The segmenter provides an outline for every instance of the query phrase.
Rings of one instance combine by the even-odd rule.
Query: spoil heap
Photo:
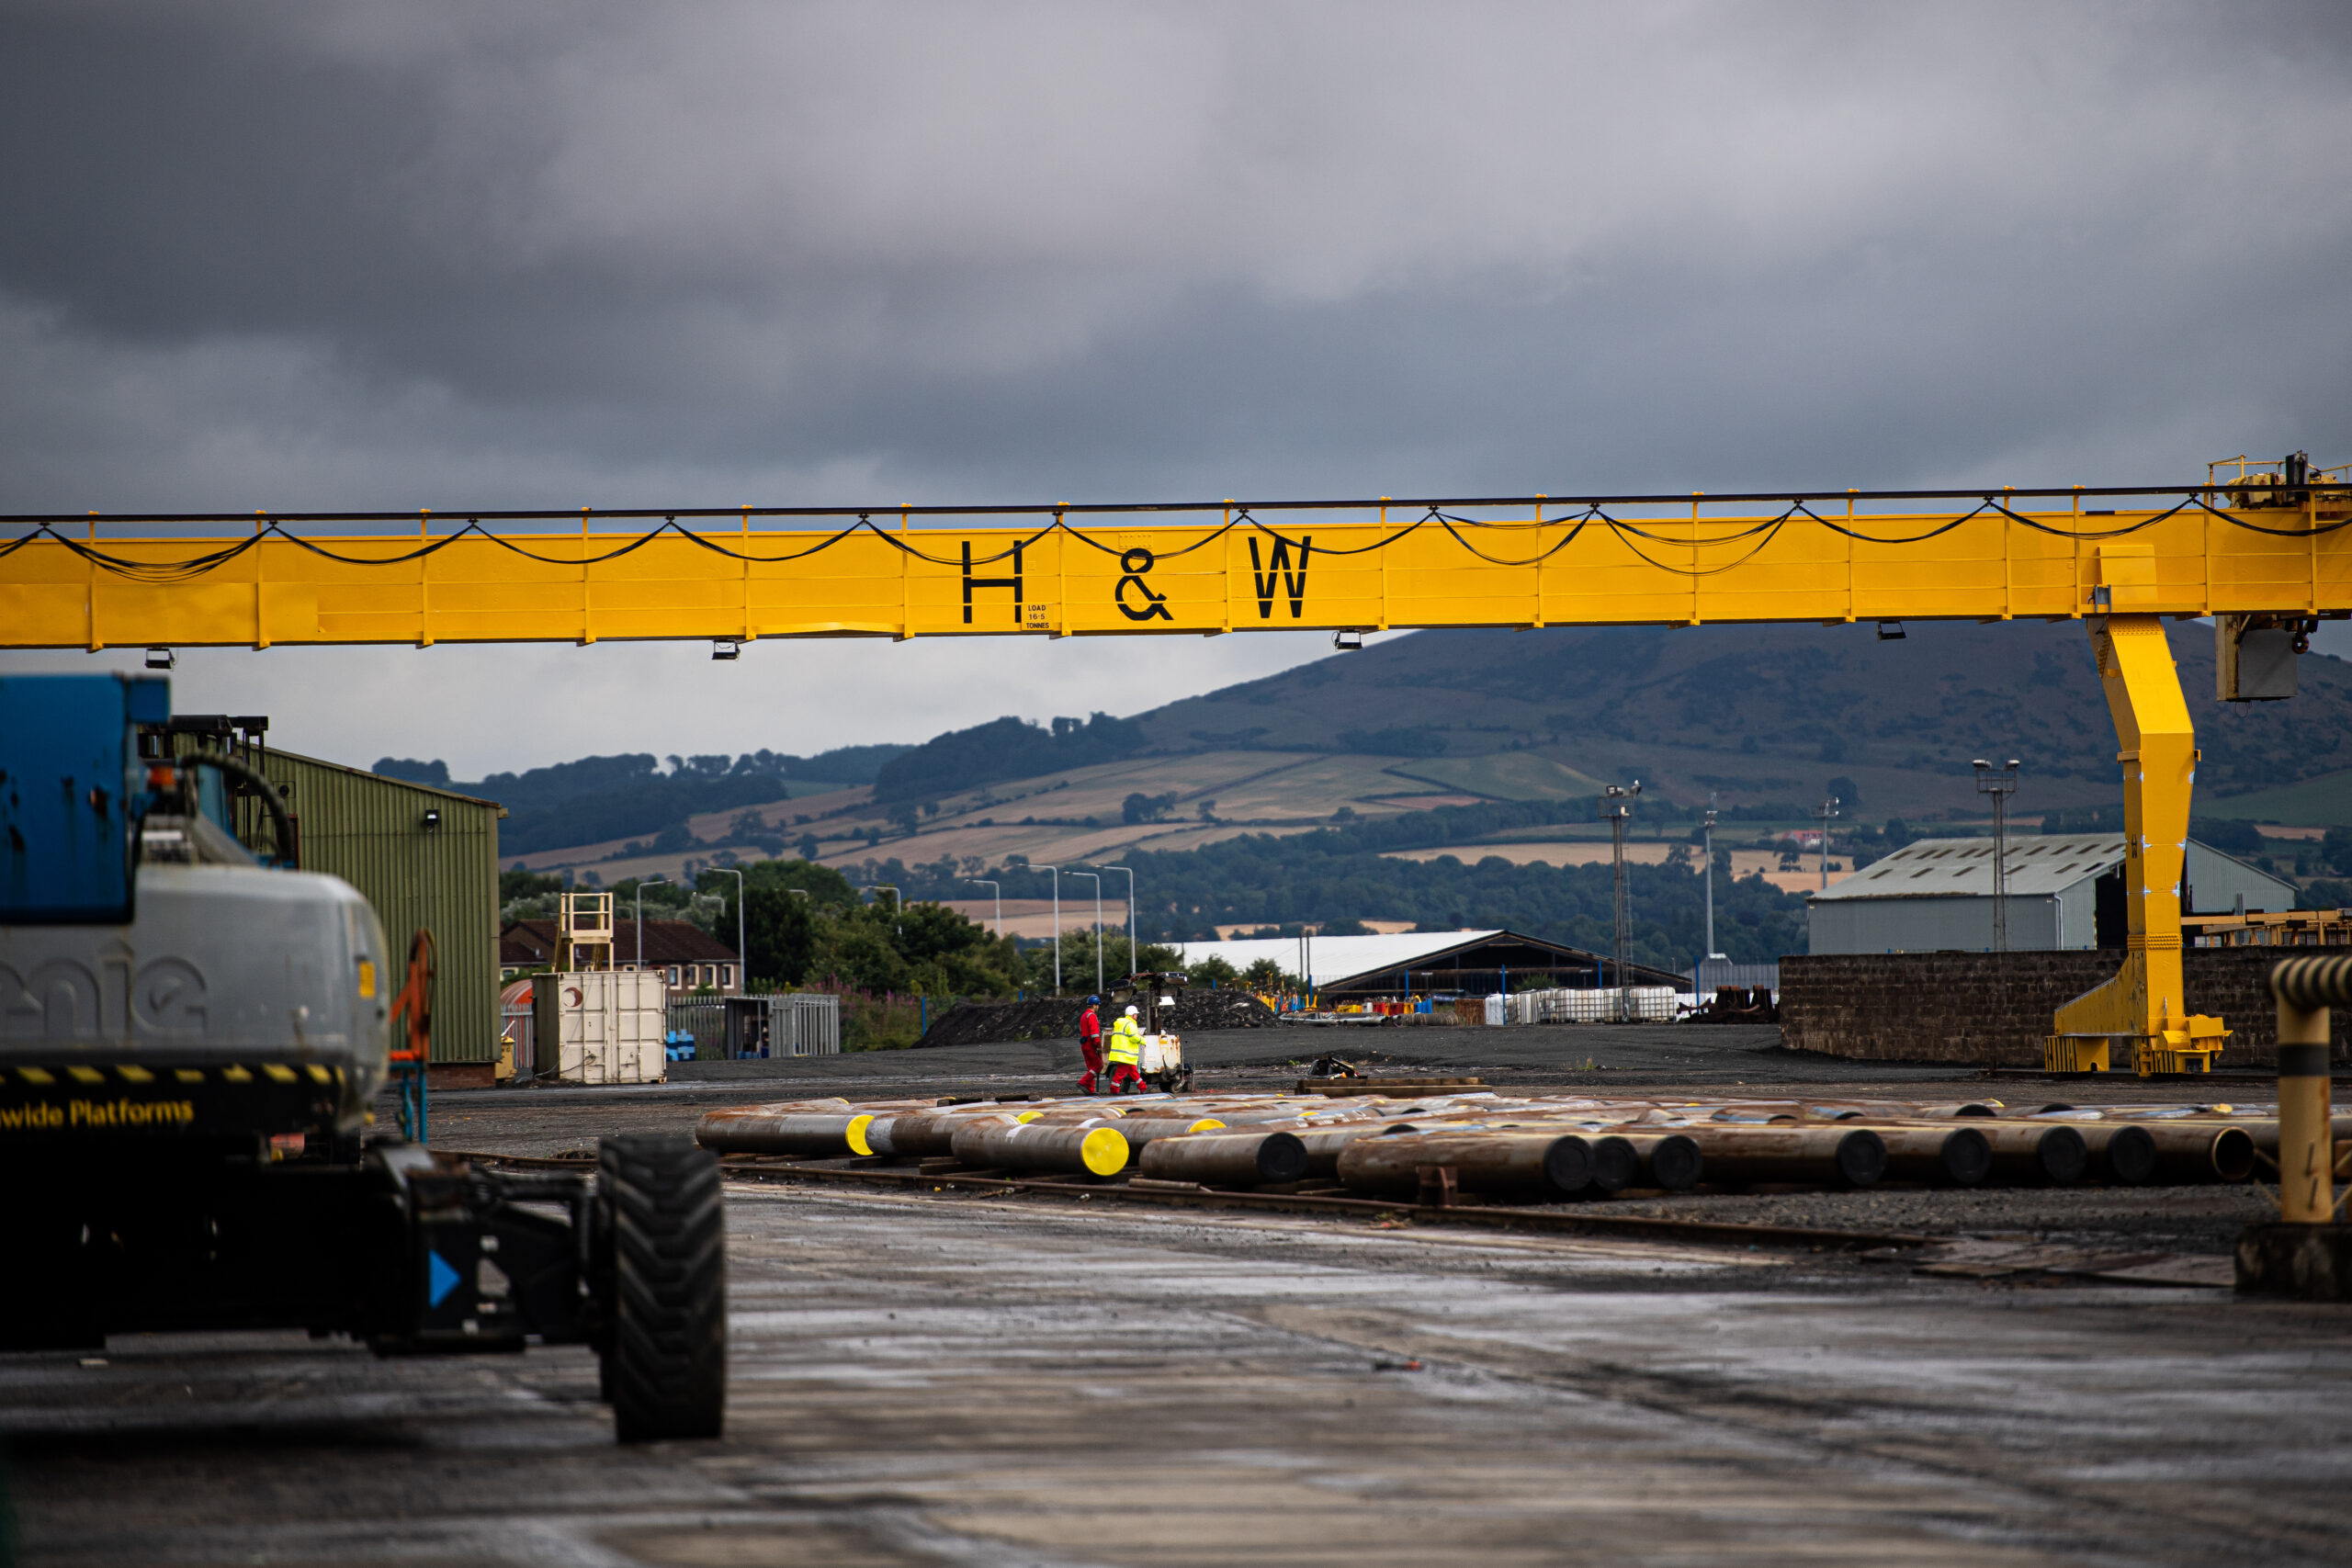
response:
[[[1459,1191],[1512,1202],[1762,1186],[1849,1190],[1891,1181],[1952,1187],[2010,1184],[2245,1182],[2279,1144],[2275,1108],[2164,1104],[2018,1109],[1990,1101],[1940,1104],[1886,1100],[1679,1100],[1605,1099],[1570,1094],[1510,1096],[1480,1089],[1401,1099],[1385,1095],[1192,1094],[997,1102],[804,1100],[710,1111],[697,1124],[698,1141],[723,1155],[912,1163],[924,1171],[1051,1172],[1084,1179],[1154,1182],[1450,1200]],[[2352,1117],[2343,1117],[2335,1136],[2352,1138]]]
[[[941,1015],[915,1043],[915,1049],[993,1043],[1075,1037],[1083,999],[1046,998],[1013,1002],[959,1001]]]

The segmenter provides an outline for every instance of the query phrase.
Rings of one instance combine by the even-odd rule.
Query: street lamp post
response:
[[[1105,865],[1102,869],[1106,872],[1122,872],[1128,877],[1126,935],[1129,945],[1130,980],[1139,970],[1136,937],[1136,911],[1134,873],[1129,867]]]
[[[747,885],[744,874],[740,868],[718,867],[710,869],[737,876],[739,884],[738,911],[739,919],[739,933],[738,938],[739,995],[749,995],[749,958],[745,936],[746,927]]]
[[[1073,877],[1084,877],[1096,882],[1095,897],[1096,910],[1094,929],[1094,943],[1097,954],[1097,995],[1102,994],[1103,979],[1103,961],[1102,950],[1102,928],[1101,877],[1098,874],[1072,871]]]
[[[1001,940],[1002,936],[1001,883],[988,879],[967,878],[973,885],[987,886],[990,887],[995,899],[995,934]]]
[[[1059,996],[1062,991],[1061,953],[1061,925],[1058,898],[1058,881],[1059,868],[1056,866],[1032,864],[1031,870],[1042,869],[1053,874],[1053,904],[1055,969],[1055,995]]]
[[[1715,796],[1711,791],[1710,805],[1704,815],[1702,826],[1704,858],[1704,958],[1713,959],[1723,956],[1716,951],[1713,909],[1713,858],[1712,835],[1718,815],[1714,803]]]
[[[1977,791],[1992,798],[1995,818],[1996,854],[1994,863],[1994,952],[2006,953],[2007,945],[2006,895],[2006,799],[2018,789],[2018,759],[2008,759],[2003,771],[1996,771],[1988,760],[1973,761]]]
[[[1829,846],[1829,823],[1838,814],[1839,797],[1831,796],[1826,798],[1817,811],[1817,816],[1822,824],[1819,861],[1819,874],[1820,889],[1826,893],[1827,886],[1827,864]]]
[[[658,876],[641,877],[636,883],[634,892],[636,936],[636,954],[635,968],[640,973],[643,968],[643,934],[642,891],[647,885],[667,885],[667,877]]]
[[[1630,897],[1623,853],[1625,830],[1633,801],[1641,795],[1642,785],[1637,779],[1631,786],[1606,785],[1604,797],[1613,804],[1604,807],[1612,828],[1613,897],[1612,901],[1613,934],[1612,964],[1617,990],[1615,1011],[1618,1021],[1630,1021],[1630,996],[1626,987],[1630,956]]]

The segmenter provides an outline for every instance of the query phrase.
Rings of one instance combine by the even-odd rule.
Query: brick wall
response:
[[[1988,1066],[2038,1066],[2053,1010],[2112,976],[2121,954],[2102,951],[1987,953],[1832,954],[1785,957],[1781,963],[1782,1040],[1788,1047],[1853,1058],[1950,1062]],[[2220,1066],[2273,1066],[2276,1016],[2266,976],[2278,958],[2352,951],[2346,949],[2217,949],[2185,950],[2184,976],[2189,1010],[2221,1016],[2232,1030]],[[2333,1021],[2334,1055],[2339,1064],[2352,1059],[2352,1010],[2336,1010]]]

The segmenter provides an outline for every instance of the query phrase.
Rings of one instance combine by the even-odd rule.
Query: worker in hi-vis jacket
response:
[[[1143,1042],[1138,1008],[1131,1004],[1115,1022],[1105,1055],[1111,1068],[1110,1088],[1112,1093],[1142,1092],[1146,1087],[1139,1066]]]
[[[1098,1094],[1104,1068],[1102,1025],[1098,1013],[1099,997],[1091,995],[1078,1022],[1079,1040],[1086,1068],[1080,1081],[1080,1091],[1089,1095]]]

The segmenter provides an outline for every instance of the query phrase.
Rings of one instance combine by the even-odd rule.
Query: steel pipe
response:
[[[811,1112],[776,1113],[765,1106],[716,1109],[698,1119],[695,1139],[704,1147],[718,1153],[761,1154],[806,1157],[830,1157],[874,1152],[862,1145],[864,1129],[876,1120],[871,1113]]]
[[[1352,1122],[1341,1125],[1295,1129],[1307,1157],[1307,1175],[1329,1178],[1337,1177],[1337,1163],[1342,1151],[1354,1142],[1368,1137],[1408,1134],[1422,1130],[1414,1122]]]
[[[1605,1135],[1594,1144],[1595,1185],[1611,1193],[1631,1185],[1671,1191],[1690,1191],[1702,1179],[1705,1163],[1698,1142],[1680,1133],[1628,1133]],[[1631,1162],[1623,1179],[1618,1179],[1622,1162]]]
[[[1556,1196],[1579,1194],[1593,1186],[1594,1164],[1590,1144],[1583,1136],[1492,1131],[1471,1133],[1419,1133],[1356,1140],[1342,1148],[1337,1159],[1337,1178],[1348,1187],[1379,1192],[1418,1192],[1423,1168],[1448,1167],[1454,1168],[1458,1186],[1464,1190],[1523,1192]]]
[[[2156,1148],[2158,1176],[2171,1182],[2217,1181],[2234,1183],[2247,1180],[2255,1171],[2257,1143],[2255,1127],[2211,1122],[2143,1123],[2138,1123],[2148,1132]],[[2276,1138],[2275,1122],[2254,1124]]]
[[[991,1120],[972,1122],[955,1130],[950,1143],[955,1157],[974,1168],[1043,1171],[1108,1176],[1126,1168],[1130,1145],[1115,1126],[1108,1122],[1094,1126],[1007,1123]]]
[[[2141,1185],[2154,1180],[2159,1167],[2155,1143],[2146,1125],[2128,1121],[2073,1124],[2084,1141],[2091,1172],[2126,1185]]]
[[[1896,1179],[1920,1181],[1939,1186],[1973,1187],[1982,1182],[1992,1169],[1993,1158],[1989,1143],[1983,1133],[1973,1126],[1902,1126],[1874,1128],[1886,1150],[1884,1175]]]
[[[1992,1151],[1992,1175],[2004,1180],[2064,1185],[2079,1180],[2089,1168],[2087,1145],[2082,1134],[2075,1124],[1992,1121],[1975,1122],[1975,1127],[1987,1140]]]
[[[1144,1145],[1138,1157],[1139,1173],[1148,1179],[1235,1186],[1291,1183],[1304,1179],[1308,1174],[1308,1155],[1299,1136],[1292,1133],[1247,1131],[1204,1133],[1157,1137]]]
[[[1695,1125],[1687,1131],[1702,1154],[1707,1176],[1713,1181],[1738,1183],[1790,1183],[1857,1188],[1871,1186],[1884,1174],[1886,1147],[1878,1132],[1841,1123],[1807,1127],[1731,1127],[1713,1124]]]
[[[957,1129],[981,1123],[1019,1125],[1018,1114],[991,1108],[973,1114],[938,1111],[876,1119],[865,1131],[865,1141],[874,1153],[905,1158],[946,1157],[954,1155],[953,1137]]]

